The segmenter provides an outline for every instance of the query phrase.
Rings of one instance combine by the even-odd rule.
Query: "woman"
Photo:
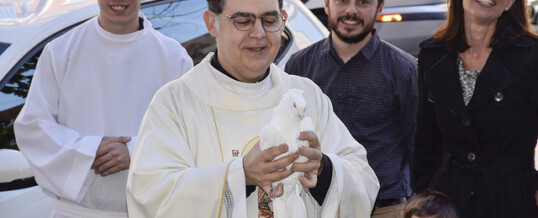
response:
[[[537,200],[538,175],[534,167],[534,148],[537,142],[538,128],[538,36],[533,33],[525,16],[525,0],[449,0],[447,22],[435,32],[433,37],[421,43],[418,66],[419,74],[419,108],[417,118],[417,132],[412,164],[412,185],[415,191],[419,193],[429,188],[446,194],[453,200],[459,210],[461,217],[519,217],[538,217]]]

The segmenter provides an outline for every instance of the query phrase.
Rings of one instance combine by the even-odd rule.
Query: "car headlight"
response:
[[[381,22],[398,22],[402,21],[402,15],[400,14],[383,14],[385,15],[381,15],[378,19],[377,17],[376,21]]]

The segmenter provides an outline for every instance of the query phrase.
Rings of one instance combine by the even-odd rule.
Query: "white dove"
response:
[[[306,101],[303,96],[303,91],[298,89],[290,89],[282,98],[277,106],[273,110],[272,118],[269,124],[263,127],[260,134],[260,146],[261,150],[265,150],[273,146],[278,146],[284,143],[288,145],[289,151],[274,158],[279,159],[289,154],[296,153],[300,146],[309,146],[307,141],[301,141],[297,139],[301,131],[314,131],[312,121],[309,117],[303,118],[306,108]],[[298,218],[307,218],[306,208],[300,194],[302,187],[298,179],[303,173],[295,172],[288,177],[272,184],[275,188],[279,183],[283,183],[284,187],[284,192],[280,197],[272,199],[273,203],[273,212],[275,218],[289,217]],[[294,162],[304,162],[308,159],[302,155]],[[287,168],[288,170],[291,166],[291,163]]]

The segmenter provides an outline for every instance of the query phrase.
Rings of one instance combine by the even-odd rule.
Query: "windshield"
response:
[[[407,6],[422,5],[435,4],[446,3],[446,0],[385,0],[384,3],[384,7],[394,7]]]

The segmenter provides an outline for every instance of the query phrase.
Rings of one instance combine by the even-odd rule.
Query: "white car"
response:
[[[52,201],[37,185],[34,179],[28,163],[24,157],[19,151],[11,149],[0,149],[0,158],[1,162],[0,167],[0,217],[5,218],[34,218],[47,217],[52,206]]]
[[[446,19],[447,5],[446,0],[385,0],[385,6],[380,17],[375,24],[378,32],[381,38],[386,41],[415,56],[418,56],[420,42],[432,36],[434,30],[438,28],[444,24]]]
[[[25,100],[38,58],[44,46],[50,41],[83,22],[98,14],[99,9],[96,0],[0,0],[0,161],[0,218],[47,217],[52,203],[35,183],[26,160],[18,150],[14,137],[13,122],[24,104]],[[203,0],[151,0],[142,2],[141,10],[152,23],[153,27],[164,34],[177,40],[185,47],[195,63],[201,61],[206,54],[216,49],[215,41],[207,31],[204,23],[202,14],[207,8],[207,2]],[[288,14],[288,18],[282,38],[282,46],[274,63],[283,68],[286,62],[293,53],[314,43],[326,37],[328,32],[321,22],[298,0],[284,0],[284,8]]]
[[[377,31],[381,39],[386,41],[415,56],[418,56],[419,47],[419,43],[432,35],[434,30],[438,28],[445,22],[446,18],[447,5],[446,0],[385,0],[382,13],[375,25]],[[327,25],[327,16],[324,10],[324,0],[303,0],[305,4],[318,18],[325,25]]]

